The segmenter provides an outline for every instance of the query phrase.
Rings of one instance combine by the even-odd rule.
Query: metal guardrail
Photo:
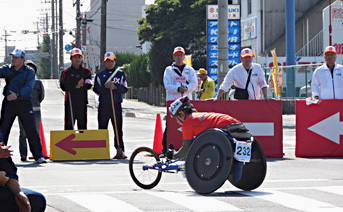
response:
[[[297,98],[303,98],[310,97],[312,94],[311,88],[310,81],[312,78],[313,73],[317,67],[321,66],[322,64],[323,63],[318,63],[316,64],[295,65],[285,66],[279,66],[279,69],[282,70],[282,74],[283,90],[279,93],[281,93],[281,99],[292,98],[292,99]],[[287,74],[288,70],[293,72],[292,87],[292,96],[288,97],[286,95]],[[264,68],[267,84],[271,72],[273,69],[273,67],[266,67]],[[276,95],[270,90],[270,88],[268,92],[270,97],[274,97]]]

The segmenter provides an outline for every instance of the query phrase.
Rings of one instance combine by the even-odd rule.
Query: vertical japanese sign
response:
[[[218,5],[207,5],[207,66],[208,74],[215,82],[216,90],[217,94],[218,84],[217,86],[218,78]],[[240,10],[240,5],[228,5],[228,66],[228,70],[240,62],[241,38],[241,33]]]

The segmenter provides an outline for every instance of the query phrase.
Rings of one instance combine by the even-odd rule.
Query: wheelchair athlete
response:
[[[176,152],[170,150],[166,153],[168,158],[185,158],[193,138],[205,130],[214,128],[218,128],[228,133],[231,137],[240,138],[250,138],[251,135],[249,130],[238,120],[234,118],[229,115],[225,114],[210,112],[197,112],[186,95],[176,100],[170,105],[169,110],[171,116],[176,118],[178,124],[182,125],[183,143],[182,147]]]

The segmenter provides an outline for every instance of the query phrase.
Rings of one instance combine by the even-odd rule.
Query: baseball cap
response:
[[[82,53],[82,51],[78,48],[73,48],[71,51],[70,56],[73,56],[78,55],[83,56]]]
[[[180,53],[185,54],[185,52],[184,48],[183,48],[179,46],[177,47],[175,47],[173,53],[174,54]]]
[[[253,51],[249,48],[244,48],[241,52],[241,57],[252,56],[253,56]]]
[[[25,63],[25,65],[29,65],[29,66],[33,67],[34,71],[36,72],[37,71],[37,67],[34,63],[34,62],[30,60],[26,60]]]
[[[104,62],[109,59],[110,60],[115,60],[116,59],[116,55],[112,52],[107,52],[106,54],[105,52],[104,58]]]
[[[331,46],[327,46],[325,49],[324,54],[329,53],[335,53],[336,55],[336,51],[335,47]]]
[[[12,55],[16,57],[18,57],[22,56],[24,59],[26,54],[25,51],[19,49],[15,49],[12,53],[9,54]]]
[[[200,68],[198,73],[199,75],[202,74],[207,74],[207,72],[204,68]]]

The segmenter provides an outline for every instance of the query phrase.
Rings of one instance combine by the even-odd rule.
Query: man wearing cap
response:
[[[190,66],[184,63],[185,56],[185,52],[184,47],[178,46],[174,48],[173,55],[174,62],[169,66],[165,68],[164,74],[163,81],[166,91],[166,101],[173,101],[183,96],[187,96],[192,101],[192,92],[196,89],[198,84],[196,74],[194,69]],[[166,138],[167,131],[165,127],[163,138],[163,152],[166,152],[167,148],[167,136]]]
[[[200,89],[197,92],[199,100],[204,100],[213,98],[213,97],[215,93],[215,82],[207,75],[207,71],[203,68],[200,68],[198,74],[199,77],[201,81],[200,85]]]
[[[25,59],[25,51],[16,48],[10,55],[12,55],[12,61],[11,65],[5,65],[0,68],[0,78],[5,78],[6,85],[3,91],[4,98],[1,111],[0,126],[4,144],[7,145],[9,134],[15,118],[18,116],[22,123],[27,135],[28,140],[30,145],[30,149],[37,163],[44,163],[46,162],[43,156],[41,142],[39,135],[36,130],[34,119],[34,114],[31,101],[33,88],[35,83],[35,72],[31,67],[24,65]]]
[[[123,102],[123,95],[128,91],[125,73],[121,70],[115,69],[116,59],[116,55],[112,52],[107,52],[104,56],[105,69],[96,74],[94,82],[94,86],[93,91],[99,95],[98,120],[98,125],[99,129],[108,129],[108,123],[110,119],[111,121],[115,135],[114,143],[117,150],[117,155],[112,159],[123,159],[127,158],[125,155],[124,150],[123,133],[122,128],[123,124],[122,109],[121,103]],[[115,114],[115,121],[114,118],[114,112]],[[118,146],[117,142],[119,142],[119,146]]]
[[[236,88],[244,89],[247,88],[248,96],[248,100],[257,100],[261,99],[261,89],[265,100],[268,96],[267,85],[265,79],[264,72],[260,65],[252,62],[253,60],[253,54],[252,50],[248,48],[244,48],[241,52],[241,56],[240,57],[241,63],[233,67],[226,75],[223,82],[220,87],[217,97],[214,99],[218,100],[223,94],[227,92],[232,85],[235,85]],[[249,77],[250,74],[250,79]]]
[[[185,50],[179,46],[174,49],[173,53],[173,57],[174,61],[170,66],[166,67],[163,79],[164,85],[167,91],[167,96],[166,101],[172,101],[186,95],[190,99],[192,99],[192,92],[196,89],[197,85],[197,80],[195,72],[193,68],[184,63],[185,55]]]
[[[34,87],[32,91],[32,97],[31,101],[34,114],[36,130],[38,134],[40,133],[41,113],[40,109],[40,105],[44,98],[45,94],[44,86],[43,85],[42,81],[36,79],[35,82]],[[22,123],[20,119],[18,119],[20,131],[19,138],[19,147],[21,159],[21,161],[26,161],[27,159],[27,141],[26,143],[27,136],[24,128]],[[37,66],[34,63],[34,62],[30,60],[26,60],[24,65],[30,66],[35,72],[36,74],[37,70]]]
[[[326,63],[316,68],[313,74],[311,87],[312,89],[312,97],[316,99],[343,99],[343,66],[336,63],[336,57],[337,59],[336,51],[335,47],[331,46],[327,46],[324,52],[324,58]]]
[[[65,130],[73,130],[75,120],[77,120],[78,129],[87,129],[87,110],[88,98],[87,91],[92,87],[91,76],[91,71],[88,69],[82,66],[83,55],[81,50],[77,48],[73,48],[70,54],[70,59],[72,64],[69,68],[64,70],[61,74],[60,79],[60,86],[63,91],[65,91],[65,124],[64,126]]]

